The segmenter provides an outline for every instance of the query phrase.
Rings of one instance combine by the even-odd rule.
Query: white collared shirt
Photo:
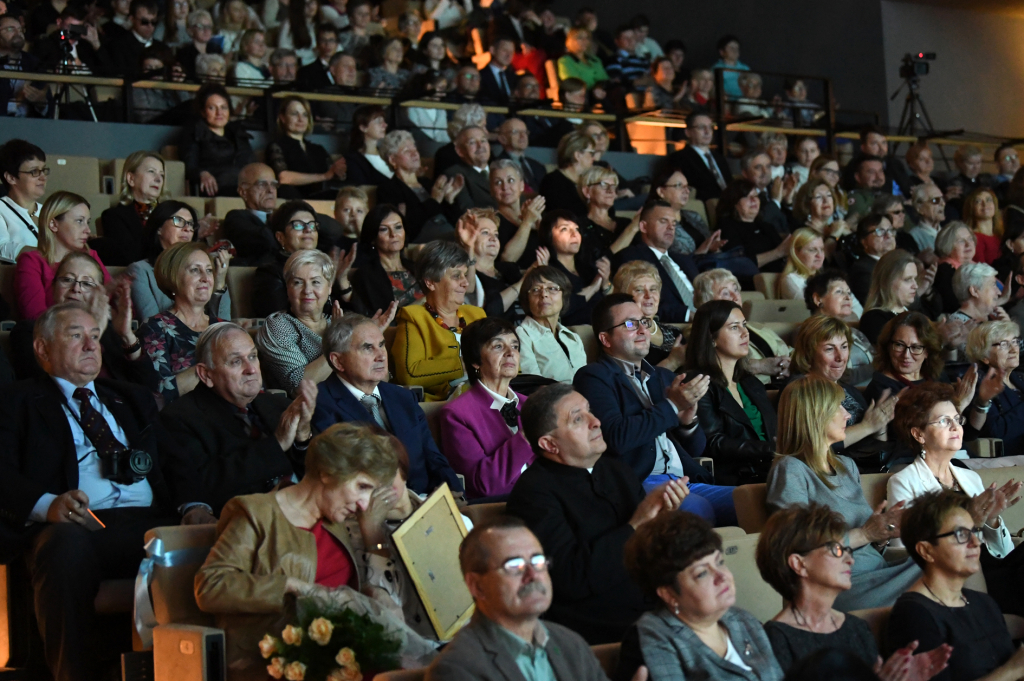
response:
[[[587,363],[585,348],[581,339],[577,334],[563,325],[558,323],[557,332],[553,332],[548,326],[528,316],[516,330],[520,343],[520,369],[523,374],[534,374],[562,382],[571,382],[576,372]],[[559,341],[566,347],[564,351]]]
[[[488,65],[500,87],[503,82],[503,75],[506,71],[493,63]],[[508,88],[505,92],[506,95],[511,95],[511,84],[506,76],[504,79],[505,86]]]
[[[89,508],[94,510],[127,507],[148,507],[152,505],[153,493],[148,481],[144,480],[130,485],[125,485],[108,480],[102,476],[100,459],[95,446],[87,437],[79,422],[80,414],[79,400],[72,395],[77,387],[64,379],[53,377],[64,398],[62,408],[71,429],[79,472],[78,488],[89,497]],[[89,402],[101,415],[107,423],[117,441],[125,446],[129,442],[123,430],[111,413],[98,398],[94,381],[84,386],[93,393]],[[45,492],[36,503],[29,517],[32,521],[45,522],[48,509],[57,495]]]
[[[31,218],[38,217],[42,204],[36,203],[31,214],[8,197],[3,197],[0,201],[0,262],[15,263],[18,256],[22,249],[26,247],[37,247],[38,243],[37,236],[29,229],[29,225],[35,226]]]
[[[354,386],[345,379],[338,376],[344,386],[346,387],[356,400],[361,402],[362,398],[370,394],[380,400],[382,405],[382,400],[378,386],[375,385],[373,391],[370,393],[366,393]]]
[[[480,380],[480,385],[492,399],[490,407],[492,410],[499,411],[507,404],[511,403],[518,408],[519,398],[517,394],[510,388],[508,390],[508,396],[503,397],[491,390]],[[510,431],[514,434],[519,432],[518,426],[508,426]]]
[[[250,209],[249,212],[258,218],[262,223],[266,224],[268,220],[270,214],[266,212],[254,209]]]
[[[690,299],[693,300],[694,290],[692,284],[684,272],[674,260],[669,256],[668,260],[671,267],[683,282],[687,288],[690,295]],[[662,259],[665,255],[669,255],[667,251],[663,251],[653,246],[648,245],[649,249],[654,253],[659,262],[663,265]]]
[[[141,36],[133,30],[131,32],[134,38],[141,44],[145,47],[150,47],[153,43],[153,38],[146,39]]]

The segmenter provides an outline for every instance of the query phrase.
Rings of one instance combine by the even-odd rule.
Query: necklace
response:
[[[930,587],[924,579],[921,579],[922,583],[934,599],[942,605],[948,608],[953,608],[954,606],[948,605],[937,596]],[[958,594],[961,600],[965,606],[969,606],[969,602],[965,595],[964,595],[962,591]]]
[[[796,606],[792,606],[792,610],[794,615],[794,619],[798,625],[807,629],[815,633],[814,629],[809,620]],[[833,633],[840,628],[834,617],[830,610],[829,618],[833,627]]]

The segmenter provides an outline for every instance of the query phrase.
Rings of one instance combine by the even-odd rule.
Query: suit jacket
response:
[[[332,81],[328,74],[328,68],[317,58],[312,62],[298,69],[295,84],[300,90],[307,91],[316,91],[333,85]]]
[[[688,321],[688,314],[692,310],[687,307],[664,266],[646,244],[641,241],[617,253],[617,265],[636,260],[644,261],[655,265],[662,280],[662,292],[658,310],[658,315],[660,320],[667,323],[683,323]],[[695,261],[691,255],[684,255],[669,251],[668,254],[672,259],[683,271],[692,284],[694,278],[700,273]]]
[[[541,163],[525,155],[518,159],[512,159],[507,150],[503,150],[494,160],[498,160],[505,159],[514,160],[521,166],[523,173],[523,179],[528,189],[534,193],[539,193],[541,182],[547,173],[546,167]]]
[[[290,255],[278,246],[271,259],[257,266],[256,270],[253,276],[252,293],[253,314],[257,317],[266,317],[275,312],[289,309],[289,305],[283,275],[284,265]]]
[[[136,39],[132,30],[118,33],[106,42],[104,48],[108,51],[113,67],[113,74],[129,79],[135,79],[142,75],[140,60],[142,54],[146,47]],[[151,47],[170,50],[163,42],[155,39],[151,43]]]
[[[26,545],[27,537],[43,525],[26,525],[33,507],[44,493],[59,495],[79,487],[79,472],[71,427],[62,408],[64,398],[54,380],[47,376],[14,383],[0,393],[0,499],[0,563],[8,563],[19,555]],[[123,429],[131,447],[149,452],[155,464],[147,477],[154,495],[153,505],[166,509],[176,508],[184,500],[176,493],[188,487],[190,472],[174,449],[163,446],[167,439],[159,420],[156,403],[148,390],[131,384],[97,379],[95,383],[97,395]],[[162,461],[164,454],[173,458]]]
[[[461,174],[465,180],[465,185],[456,198],[455,202],[460,214],[472,207],[491,208],[497,208],[497,203],[491,195],[488,175],[476,170],[460,160],[460,162],[446,169],[444,174],[451,178]]]
[[[103,76],[114,74],[114,66],[107,51],[102,44],[99,51],[95,50],[87,41],[79,39],[76,44],[76,49],[79,59],[94,75]],[[63,58],[63,50],[56,32],[36,41],[32,52],[39,58],[41,68],[47,71],[53,70],[59,65]]]
[[[421,494],[429,493],[443,483],[447,483],[453,492],[463,491],[463,487],[451,467],[434,442],[423,411],[410,391],[400,386],[382,382],[378,386],[383,407],[393,434],[401,441],[407,452],[410,464],[407,486],[414,491]],[[327,380],[320,384],[313,424],[314,428],[320,432],[339,422],[362,422],[374,424],[373,418],[366,408],[357,400],[336,375],[332,374]]]
[[[644,496],[643,487],[623,461],[606,454],[597,461],[591,472],[541,457],[522,475],[512,490],[506,508],[508,514],[522,518],[537,537],[553,563],[550,572],[553,588],[553,601],[546,618],[573,629],[592,645],[620,640],[627,627],[652,605],[628,576],[622,558],[624,546],[634,531],[629,521]]]
[[[713,173],[708,167],[702,157],[695,149],[688,145],[683,149],[669,155],[666,161],[669,165],[683,173],[691,187],[697,189],[697,198],[703,200],[720,198],[723,190],[719,185]],[[717,149],[710,152],[727,184],[730,180],[732,175],[725,159]]]
[[[351,150],[345,157],[347,166],[346,179],[346,184],[353,185],[372,185],[379,186],[384,184],[389,178],[375,168],[359,150]]]
[[[256,266],[272,261],[275,253],[280,250],[280,246],[268,224],[262,221],[248,209],[236,209],[228,212],[224,219],[222,226],[224,237],[233,243],[237,251],[237,256],[233,259],[232,264],[240,266]]]
[[[139,216],[133,203],[119,204],[103,211],[101,216],[103,236],[94,240],[92,244],[99,254],[104,264],[111,266],[127,266],[134,262],[148,258],[153,250],[153,243],[143,221]]]
[[[442,651],[426,672],[425,681],[526,681],[509,649],[505,634],[497,630],[498,625],[491,622],[478,610],[471,620]],[[577,634],[569,629],[552,622],[544,621],[550,638],[545,650],[558,681],[608,681],[587,643]]]
[[[618,458],[631,467],[641,482],[651,474],[656,464],[656,438],[667,431],[671,437],[677,435],[673,431],[680,427],[677,411],[663,394],[676,375],[671,371],[645,363],[644,367],[650,376],[647,387],[654,406],[649,410],[644,408],[630,381],[613,359],[603,353],[600,359],[580,369],[573,378],[573,385],[590,403],[591,412],[600,419],[603,433],[608,447],[607,454]],[[703,455],[707,439],[700,425],[691,433],[673,438],[685,472],[692,482],[713,483],[711,475],[691,457]]]
[[[870,288],[873,273],[877,260],[867,255],[862,255],[850,265],[847,276],[847,280],[853,293],[863,306],[867,303],[867,299]]]
[[[11,66],[17,66],[16,70],[27,72],[38,72],[41,68],[40,60],[35,56],[27,52],[22,52],[21,56],[13,60],[0,60],[0,64],[7,64]],[[3,79],[0,82],[0,116],[7,116],[8,102],[16,95],[13,86],[15,80]],[[52,112],[53,96],[52,92],[47,95],[46,106],[41,110],[27,101],[27,117],[49,117]]]
[[[460,211],[456,216],[455,211],[445,210],[453,208],[452,204],[444,203],[439,203],[430,196],[426,201],[421,201],[410,187],[396,175],[378,186],[377,205],[385,203],[399,207],[404,203],[403,225],[407,234],[406,243],[412,243],[416,241],[425,223],[438,215],[444,215],[449,221],[454,222],[462,215]],[[425,178],[421,178],[421,185],[429,192],[430,182]]]
[[[513,434],[498,411],[491,408],[493,397],[478,383],[469,390],[442,408],[439,417],[443,449],[454,470],[465,477],[468,498],[508,494],[525,467],[533,463],[535,454],[524,436],[521,416],[517,433]],[[527,398],[518,393],[520,411]]]
[[[760,206],[758,218],[774,227],[777,233],[783,238],[790,233],[790,229],[789,220],[783,211],[770,197],[766,191],[760,192]]]
[[[252,404],[259,417],[263,438],[255,441],[246,434],[244,422],[237,416],[238,409],[202,383],[194,390],[171,403],[160,414],[161,421],[174,439],[177,448],[194,475],[193,485],[185,493],[189,501],[209,504],[217,516],[226,502],[236,496],[270,491],[279,478],[295,474],[301,478],[305,450],[282,451],[274,435],[281,416],[289,403],[284,396],[261,393]]]
[[[507,105],[510,100],[510,93],[515,90],[518,80],[515,70],[510,66],[504,70],[505,77],[509,88],[508,92],[501,86],[491,66],[488,64],[479,71],[481,80],[480,89],[480,95],[482,99],[489,100],[501,106]]]
[[[698,405],[698,416],[707,439],[705,454],[714,459],[716,484],[731,485],[765,481],[775,449],[774,442],[777,432],[777,416],[763,384],[754,375],[746,375],[738,382],[761,415],[767,440],[762,441],[744,410],[724,386],[713,382]]]

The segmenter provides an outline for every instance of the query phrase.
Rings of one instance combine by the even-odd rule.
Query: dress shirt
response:
[[[491,410],[500,411],[506,404],[511,403],[518,409],[519,399],[517,394],[510,388],[508,390],[512,397],[502,396],[489,389],[481,380],[480,384],[487,394],[492,397]],[[508,426],[506,425],[513,434],[517,434],[519,431],[518,426]],[[527,466],[524,465],[523,470],[525,470]]]
[[[542,622],[538,620],[534,632],[532,641],[527,641],[496,623],[490,623],[504,634],[503,638],[508,651],[515,659],[517,667],[527,681],[558,681],[546,651],[549,635]]]
[[[705,164],[715,177],[716,181],[721,189],[725,189],[727,182],[717,164],[714,160],[711,152],[709,148],[702,149],[698,147],[694,147],[698,154]]]
[[[680,296],[691,305],[694,298],[694,291],[693,286],[683,270],[679,266],[670,256],[668,260],[671,267],[682,282],[687,291],[679,291]],[[667,251],[663,251],[655,247],[648,245],[648,246],[660,263],[664,266],[662,259],[665,255],[669,255]]]
[[[146,48],[150,47],[153,43],[153,38],[146,39],[141,36],[133,30],[131,32],[134,38],[141,44]]]
[[[31,214],[8,197],[4,197],[0,202],[0,262],[15,263],[21,250],[26,247],[34,247],[38,245],[37,230],[31,218],[38,217],[42,204],[36,203]],[[35,234],[32,229],[36,230]]]
[[[270,214],[266,212],[254,209],[249,209],[249,212],[259,219],[259,220],[265,224],[267,223]]]
[[[657,456],[654,468],[649,475],[670,474],[680,477],[685,476],[679,454],[667,433],[663,432],[656,438]],[[649,373],[643,366],[643,362],[639,368],[631,362],[612,357],[613,361],[620,366],[628,378],[636,394],[646,409],[651,409],[654,405],[647,388],[647,383],[650,377]],[[678,413],[679,407],[666,398]],[[636,375],[636,369],[640,369],[640,380]],[[691,424],[690,429],[694,429],[697,424]]]
[[[498,85],[502,87],[507,96],[511,96],[511,92],[510,85],[505,74],[505,70],[492,63],[488,65],[491,70]]]
[[[375,169],[389,179],[394,176],[394,172],[378,154],[368,154],[360,152]]]
[[[546,325],[528,316],[516,330],[521,346],[520,368],[522,373],[538,375],[562,382],[571,382],[577,371],[587,363],[586,353],[582,342],[578,335],[563,325],[558,325],[557,335]]]
[[[77,399],[72,396],[77,387],[64,379],[53,377],[64,398],[63,409],[72,432],[79,472],[79,489],[89,497],[89,508],[94,510],[124,507],[148,507],[152,505],[153,495],[149,482],[145,480],[129,485],[116,483],[102,477],[99,457],[96,448],[87,438],[78,420],[80,413]],[[128,441],[124,431],[113,416],[97,397],[95,383],[91,382],[84,387],[92,392],[91,404],[104,418],[116,440],[126,446]],[[57,495],[45,492],[36,503],[29,517],[32,521],[45,522],[48,509]]]

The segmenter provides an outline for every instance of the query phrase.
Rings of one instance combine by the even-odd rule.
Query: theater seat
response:
[[[504,514],[506,510],[506,502],[500,502],[498,503],[472,504],[467,506],[462,509],[462,513],[468,517],[473,523],[476,526],[488,520]]]
[[[767,300],[772,300],[776,299],[775,291],[779,274],[775,273],[759,273],[753,277],[754,284],[757,291],[761,292]]]
[[[768,519],[768,512],[766,504],[767,488],[765,484],[748,484],[735,487],[733,493],[733,498],[739,526],[748,534],[759,533]]]
[[[1024,467],[1015,466],[999,468],[985,468],[976,470],[986,487],[994,483],[1001,486],[1012,479],[1018,481],[1024,480]],[[1012,534],[1019,532],[1024,526],[1024,503],[1019,503],[1004,510],[1001,516]]]
[[[885,647],[883,642],[886,628],[892,611],[892,607],[880,607],[853,611],[848,613],[865,621],[869,627],[876,640],[879,650],[883,650]]]
[[[445,406],[446,402],[420,402],[419,406],[424,411],[431,434],[435,442],[440,449],[442,444],[439,417],[441,408]]]
[[[766,300],[764,294],[759,291],[740,291],[741,303],[744,303],[749,300],[760,301]]]
[[[725,564],[734,575],[736,594],[736,606],[749,612],[762,622],[769,620],[781,611],[783,604],[781,596],[766,582],[762,578],[755,563],[755,551],[759,537],[757,533],[723,541],[722,552]]]
[[[579,335],[584,346],[588,363],[596,361],[600,358],[601,353],[599,343],[591,325],[580,325],[568,327],[575,333]]]
[[[231,315],[232,319],[241,318],[253,317],[252,297],[253,279],[256,269],[255,267],[242,267],[232,266],[228,268],[227,282],[231,297]]]
[[[887,498],[887,483],[892,474],[890,473],[877,473],[873,474],[861,474],[861,485],[865,498],[873,510]]]
[[[310,200],[306,202],[314,208],[315,212],[323,215],[332,216],[334,215],[334,206],[335,202],[332,200]]]
[[[616,670],[619,661],[621,649],[621,643],[610,643],[592,646],[591,649],[601,666],[606,675],[610,678]]]
[[[761,323],[770,322],[799,323],[810,317],[804,301],[788,300],[783,301],[769,300],[763,301],[744,301],[743,306],[743,312],[748,322],[757,322]]]
[[[0,265],[0,296],[10,307],[12,311],[17,310],[14,288],[14,283],[15,265],[11,264]]]
[[[51,170],[47,185],[47,197],[59,190],[67,191],[86,196],[103,192],[100,177],[100,163],[98,158],[94,157],[72,156],[60,156],[52,155],[47,158],[46,164]]]

